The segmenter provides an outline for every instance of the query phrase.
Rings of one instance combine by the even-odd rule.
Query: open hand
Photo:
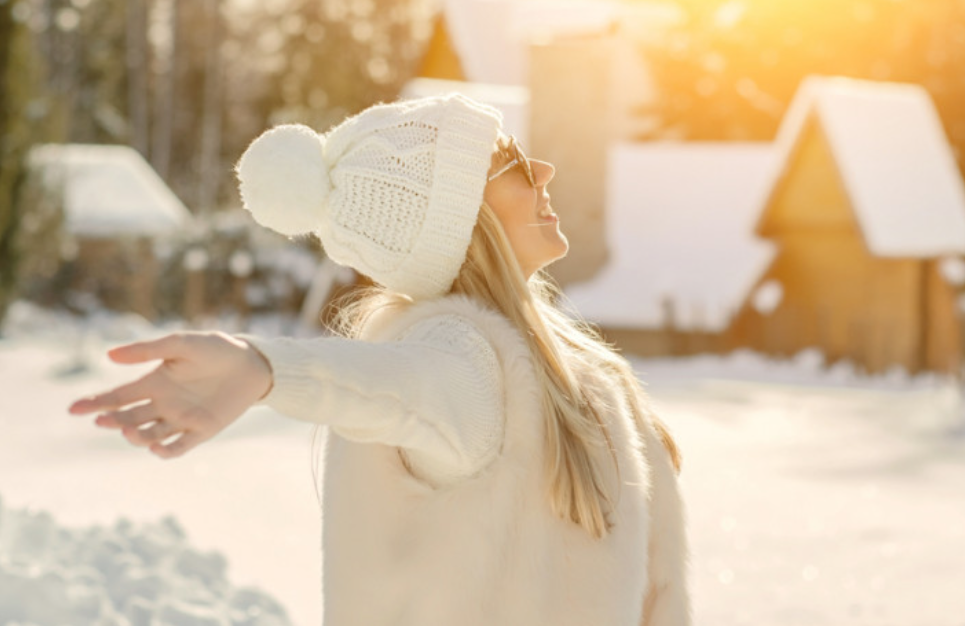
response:
[[[117,363],[132,364],[163,360],[157,368],[140,379],[106,392],[79,400],[69,407],[69,413],[78,415],[100,412],[94,423],[100,426],[117,429],[134,445],[149,447],[150,451],[162,458],[177,457],[214,436],[229,425],[270,390],[272,383],[271,367],[261,354],[246,342],[222,333],[185,332],[172,334],[153,341],[137,342],[109,350],[108,356]]]

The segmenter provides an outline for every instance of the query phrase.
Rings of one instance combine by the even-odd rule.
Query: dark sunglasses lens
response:
[[[535,176],[529,160],[519,147],[519,146],[515,141],[513,142],[514,156],[518,161],[523,171],[523,172],[531,186],[536,187]]]

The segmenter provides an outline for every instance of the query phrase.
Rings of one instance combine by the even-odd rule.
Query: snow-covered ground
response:
[[[636,361],[636,366],[685,453],[681,482],[689,513],[695,623],[707,625],[846,625],[959,626],[965,625],[965,497],[965,405],[955,385],[930,376],[910,379],[898,372],[872,379],[856,377],[845,365],[824,373],[815,354],[804,354],[794,362],[776,363],[746,353],[728,357]],[[29,621],[11,612],[45,589],[55,588],[87,612],[105,592],[116,600],[110,577],[138,558],[140,580],[157,574],[169,599],[164,624],[284,623],[271,606],[274,597],[296,626],[320,623],[320,517],[312,474],[312,428],[256,408],[230,429],[180,460],[163,462],[129,445],[113,432],[94,428],[88,419],[67,416],[66,407],[76,397],[128,380],[136,370],[110,364],[101,354],[108,345],[160,332],[132,318],[100,317],[83,326],[43,311],[19,305],[10,317],[0,347],[0,577],[21,585],[16,596],[0,583],[0,624]],[[149,593],[128,614],[142,617],[152,610]],[[165,548],[164,558],[146,559],[147,544]],[[177,594],[184,587],[195,589],[194,598]]]
[[[688,505],[693,558],[693,587],[697,624],[725,625],[948,626],[965,624],[965,595],[961,591],[965,573],[965,410],[957,387],[934,379],[905,380],[896,373],[883,379],[847,382],[846,371],[824,376],[805,363],[774,364],[746,355],[725,360],[693,359],[674,362],[642,362],[637,364],[685,451],[682,488]]]

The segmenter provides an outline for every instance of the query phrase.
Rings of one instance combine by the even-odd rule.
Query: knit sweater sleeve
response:
[[[381,343],[335,338],[305,340],[244,337],[270,361],[275,384],[263,402],[289,417],[328,425],[340,436],[360,443],[379,443],[402,448],[413,474],[436,486],[452,483],[479,472],[497,455],[504,429],[502,376],[494,349],[469,320],[455,315],[443,315],[418,322],[395,342]]]

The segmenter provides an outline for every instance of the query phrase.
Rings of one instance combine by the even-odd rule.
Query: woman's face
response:
[[[545,189],[555,174],[554,166],[546,162],[526,158],[511,139],[501,133],[497,143],[498,147],[492,158],[492,165],[489,172],[490,180],[485,188],[484,200],[496,215],[507,235],[518,262],[527,278],[540,269],[565,255],[568,250],[568,241],[559,229],[559,219],[550,207],[550,197]],[[518,156],[520,161],[511,167],[504,169]],[[532,183],[527,174],[527,168],[532,172]]]

